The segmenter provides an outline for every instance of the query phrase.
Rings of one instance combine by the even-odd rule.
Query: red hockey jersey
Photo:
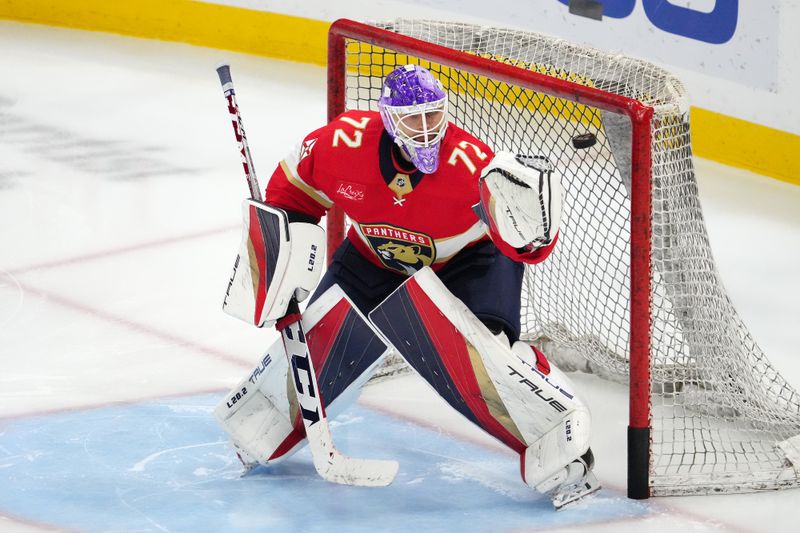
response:
[[[441,144],[439,169],[431,174],[423,174],[403,161],[397,160],[393,150],[393,141],[384,128],[379,113],[369,111],[348,111],[307,136],[299,147],[278,165],[267,186],[265,202],[274,206],[320,218],[334,204],[340,207],[352,222],[348,237],[362,254],[378,266],[409,275],[428,265],[437,270],[462,249],[488,237],[491,231],[472,209],[480,200],[478,183],[481,171],[491,160],[493,152],[487,145],[450,122]],[[492,234],[493,239],[503,253],[517,260],[532,263],[539,262],[549,255],[553,244],[522,255]]]

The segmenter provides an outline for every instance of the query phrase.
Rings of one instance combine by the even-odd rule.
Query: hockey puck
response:
[[[592,133],[586,133],[580,134],[572,138],[572,142],[573,146],[577,149],[585,149],[590,147],[594,145],[597,141],[596,136]]]

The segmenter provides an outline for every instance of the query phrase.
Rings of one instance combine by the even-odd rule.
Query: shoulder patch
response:
[[[309,139],[303,142],[301,146],[300,152],[298,158],[298,162],[303,160],[306,157],[311,154],[311,152],[317,140],[316,138],[312,139]]]

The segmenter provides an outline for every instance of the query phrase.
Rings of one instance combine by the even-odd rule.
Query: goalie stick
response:
[[[281,334],[289,364],[293,375],[292,379],[315,468],[324,480],[342,484],[365,486],[387,486],[393,481],[399,466],[396,461],[373,460],[349,457],[339,452],[334,444],[322,401],[312,360],[309,351],[301,321],[301,315],[296,297],[293,296],[283,318],[277,321],[276,328]],[[263,201],[235,96],[229,65],[223,64],[216,69],[228,104],[228,108],[252,199]]]

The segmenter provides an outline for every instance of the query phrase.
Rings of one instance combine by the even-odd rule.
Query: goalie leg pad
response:
[[[278,339],[268,350],[256,368],[224,397],[215,409],[215,417],[228,434],[245,466],[270,463],[289,456],[301,446],[305,433],[290,375],[282,340]],[[361,388],[389,351],[386,343],[365,318],[354,307],[338,286],[333,286],[312,304],[303,315],[303,323],[321,395],[325,402],[325,409],[329,416],[334,416],[355,401]]]
[[[431,269],[425,268],[408,280],[370,314],[370,319],[404,358],[450,405],[471,421],[520,454],[523,478],[532,486],[540,483],[586,452],[590,430],[590,412],[578,397],[572,384],[564,374],[526,344],[517,341],[511,350],[506,341],[492,334],[461,301],[450,294]]]

